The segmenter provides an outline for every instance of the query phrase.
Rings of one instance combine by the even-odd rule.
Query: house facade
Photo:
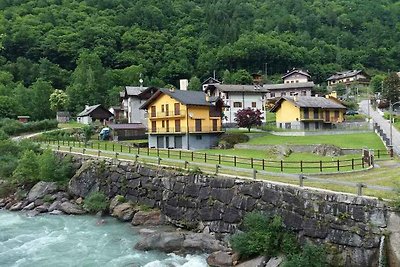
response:
[[[85,124],[89,124],[97,121],[104,124],[106,121],[110,120],[113,116],[113,114],[108,110],[101,105],[99,103],[98,105],[90,106],[86,105],[84,110],[80,113],[77,116],[77,122],[80,123]]]
[[[235,113],[241,109],[248,108],[257,109],[261,111],[263,118],[263,122],[266,122],[265,109],[267,101],[279,97],[298,95],[305,96],[311,96],[312,90],[314,86],[313,82],[305,82],[301,83],[291,83],[254,85],[236,85],[214,84],[210,84],[206,87],[205,92],[214,97],[219,97],[223,100],[226,107],[224,111],[223,123],[230,124],[235,124]]]
[[[140,108],[148,111],[148,139],[150,148],[169,148],[193,150],[210,148],[216,145],[220,136],[223,132],[221,120],[223,103],[219,98],[210,97],[203,92],[168,89],[159,89],[150,99],[143,104]]]
[[[344,84],[346,87],[352,84],[357,84],[367,86],[369,85],[370,78],[364,71],[360,70],[349,70],[351,71],[346,71],[338,72],[334,74],[327,79],[328,85],[328,86],[333,87],[339,84]]]
[[[341,104],[327,98],[319,97],[296,96],[294,97],[283,97],[279,99],[271,110],[271,112],[276,112],[276,127],[284,129],[309,130],[316,130],[330,128],[335,124],[343,122],[346,109],[346,107]]]
[[[311,75],[306,71],[305,71],[298,69],[294,69],[290,71],[289,71],[284,75],[281,77],[283,81],[284,84],[291,83],[305,83],[311,81]]]
[[[151,96],[153,94],[158,90],[154,87],[141,87],[125,86],[123,91],[120,93],[121,99],[121,103],[124,115],[128,123],[141,123],[146,126],[148,121],[147,118],[147,114],[145,110],[138,109],[139,107],[145,103]]]

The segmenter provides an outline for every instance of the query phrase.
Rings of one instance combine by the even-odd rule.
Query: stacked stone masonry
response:
[[[218,235],[231,234],[236,232],[245,214],[252,211],[261,211],[271,215],[275,214],[281,216],[285,226],[297,233],[301,241],[311,241],[317,244],[326,244],[330,251],[332,261],[341,266],[375,266],[378,261],[380,238],[384,232],[387,225],[387,207],[379,200],[351,195],[320,191],[262,181],[235,179],[228,177],[215,177],[203,174],[192,174],[182,171],[108,159],[98,159],[87,156],[80,156],[74,155],[74,162],[77,172],[70,182],[69,187],[70,193],[83,197],[87,196],[90,192],[99,190],[112,197],[118,194],[123,195],[127,199],[139,204],[159,208],[170,222],[178,226],[214,233]]]

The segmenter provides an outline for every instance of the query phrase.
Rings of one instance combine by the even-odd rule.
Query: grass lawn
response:
[[[343,148],[362,148],[367,147],[371,149],[379,149],[386,150],[381,140],[375,133],[371,132],[372,133],[358,133],[354,134],[332,135],[299,136],[279,136],[266,133],[265,136],[259,137],[254,138],[249,140],[248,144],[261,145],[278,145],[282,144],[295,145],[302,145],[325,144],[329,144],[337,146]]]
[[[60,129],[66,129],[77,128],[81,128],[85,125],[74,121],[71,122],[65,123],[59,123],[58,126]]]

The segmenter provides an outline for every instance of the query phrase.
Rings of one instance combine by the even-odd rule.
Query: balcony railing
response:
[[[166,112],[167,111],[161,112],[151,112],[150,114],[150,118],[157,118],[174,117],[181,117],[185,116],[186,112],[186,110],[173,110]]]
[[[170,128],[152,128],[148,129],[148,133],[153,134],[179,134],[183,134],[187,133],[187,128],[182,127],[178,128],[168,127]],[[219,132],[223,132],[226,130],[222,127],[220,126],[218,127],[201,127],[200,129],[195,127],[189,127],[189,133],[208,133]]]
[[[314,114],[316,115],[312,114],[313,115],[307,114],[309,115],[302,113],[301,112],[300,120],[322,120],[325,118],[321,115],[323,114],[319,115],[321,114]]]

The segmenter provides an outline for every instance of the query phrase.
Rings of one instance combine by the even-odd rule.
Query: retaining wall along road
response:
[[[78,171],[69,184],[69,190],[73,195],[85,197],[92,191],[99,190],[112,197],[118,194],[124,195],[128,199],[137,203],[160,208],[173,224],[203,231],[209,231],[218,234],[228,234],[236,232],[245,214],[252,211],[260,211],[281,216],[286,227],[296,232],[302,241],[309,240],[318,244],[325,244],[330,254],[330,260],[339,266],[375,266],[378,261],[380,239],[387,224],[387,208],[382,202],[375,199],[331,192],[314,190],[264,181],[235,179],[228,177],[213,177],[208,175],[189,173],[183,171],[141,165],[131,162],[97,158],[80,155],[74,155],[74,164]],[[66,154],[58,152],[61,157]]]

